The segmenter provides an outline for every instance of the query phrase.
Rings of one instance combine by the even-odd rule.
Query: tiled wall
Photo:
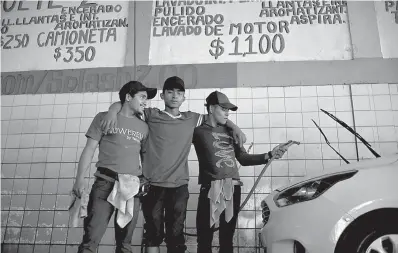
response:
[[[19,253],[46,252],[56,253],[75,252],[82,236],[82,228],[72,228],[68,226],[68,214],[67,209],[70,202],[69,192],[72,187],[78,160],[85,143],[85,132],[96,113],[107,109],[111,102],[118,101],[118,93],[87,93],[83,94],[60,94],[1,96],[1,145],[2,149],[1,184],[1,236],[3,252]],[[341,160],[327,145],[311,120],[315,120],[325,133],[334,147],[351,161],[356,161],[356,149],[354,139],[352,135],[318,110],[321,108],[331,112],[351,126],[353,126],[353,114],[358,132],[382,155],[396,153],[398,149],[398,84],[362,84],[352,86],[354,114],[352,108],[349,86],[322,86],[243,88],[222,89],[239,107],[238,113],[231,114],[230,119],[237,123],[244,131],[248,138],[247,146],[254,141],[251,152],[258,153],[267,152],[272,146],[290,139],[303,142],[300,146],[292,146],[283,160],[275,161],[262,179],[254,195],[240,214],[235,240],[236,252],[259,252],[256,234],[261,226],[260,201],[272,190],[287,183],[294,178],[342,164]],[[198,165],[193,147],[189,157],[191,179],[189,186],[190,191],[189,210],[187,215],[186,228],[187,232],[195,232],[195,219],[199,186],[197,185]],[[214,89],[187,90],[187,101],[183,104],[182,109],[205,113],[204,99]],[[263,166],[241,167],[240,172],[244,183],[242,200],[246,196]],[[99,248],[100,253],[113,252],[113,221],[108,228]],[[133,242],[138,253],[141,240],[143,219],[141,214],[139,225],[135,232]],[[369,158],[373,155],[360,142],[358,148],[360,159]],[[189,252],[196,252],[196,237],[187,237]],[[158,97],[150,103],[163,109],[163,103]],[[90,186],[93,179],[94,159],[90,173]],[[212,245],[218,246],[217,234]]]

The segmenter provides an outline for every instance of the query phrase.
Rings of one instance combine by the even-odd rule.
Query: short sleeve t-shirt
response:
[[[130,174],[138,176],[142,174],[140,166],[140,152],[145,151],[142,148],[148,136],[148,127],[146,123],[140,119],[135,117],[125,117],[117,114],[118,126],[112,129],[104,136],[101,130],[100,122],[107,112],[101,112],[96,115],[89,128],[86,134],[86,137],[99,141],[99,150],[98,161],[96,164],[97,167],[104,167],[121,174]]]
[[[149,135],[146,144],[146,153],[144,153],[143,174],[153,185],[157,186],[173,188],[188,184],[189,178],[188,161],[188,157],[191,147],[194,128],[200,124],[202,119],[202,115],[192,112],[181,112],[178,118],[166,112],[155,108],[145,108],[145,119],[149,128]]]

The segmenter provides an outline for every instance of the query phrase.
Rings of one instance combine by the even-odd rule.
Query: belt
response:
[[[99,171],[99,174],[109,177],[115,180],[118,180],[118,173],[111,170],[107,168],[103,167],[98,167],[97,170],[98,173]]]
[[[243,186],[243,182],[237,179],[233,179],[232,182],[233,185],[236,186]],[[207,187],[210,188],[211,186],[211,182],[209,183],[203,183],[202,185],[203,187]]]

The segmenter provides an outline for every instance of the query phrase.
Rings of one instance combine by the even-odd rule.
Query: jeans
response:
[[[210,228],[210,200],[208,197],[208,193],[210,189],[210,184],[205,186],[201,186],[198,204],[197,214],[196,221],[197,231],[198,253],[212,253],[212,245],[214,230],[214,225]],[[233,201],[234,217],[227,223],[225,220],[225,211],[220,215],[219,236],[220,249],[219,253],[233,253],[233,239],[237,221],[240,206],[241,198],[241,187],[238,185],[234,187]]]
[[[84,233],[82,242],[78,249],[78,253],[92,253],[96,251],[101,240],[107,228],[110,219],[115,210],[114,206],[107,201],[107,198],[113,189],[114,183],[101,178],[97,178],[92,187],[87,208],[88,212],[87,216],[84,220]],[[133,218],[124,228],[120,228],[116,221],[117,214],[118,210],[116,208],[114,224],[116,245],[115,253],[132,253],[131,243],[133,234],[137,221],[140,208],[140,202],[139,198],[134,198],[134,214]]]
[[[189,186],[185,185],[175,188],[169,188],[154,186],[150,185],[148,194],[142,198],[142,208],[145,221],[144,230],[145,228],[145,245],[148,247],[158,247],[163,241],[165,239],[168,253],[184,253],[186,249],[184,233],[184,225],[186,217],[187,204],[189,196],[188,187]],[[164,233],[164,228],[166,229],[166,233]]]

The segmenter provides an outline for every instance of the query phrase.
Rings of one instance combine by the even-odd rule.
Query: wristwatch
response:
[[[273,156],[271,151],[269,151],[268,154],[268,159],[271,159]]]

